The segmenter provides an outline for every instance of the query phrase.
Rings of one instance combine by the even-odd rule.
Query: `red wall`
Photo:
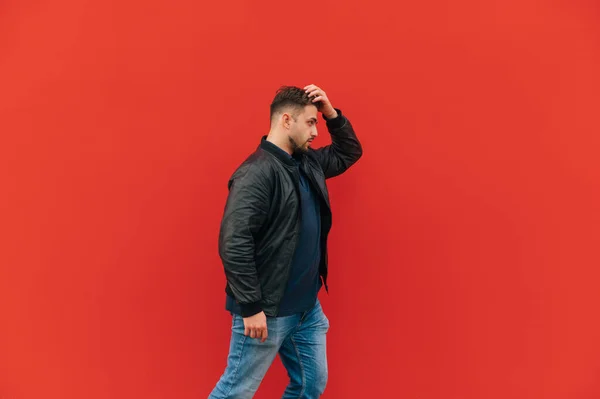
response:
[[[231,322],[224,308],[224,276],[217,252],[218,230],[230,174],[268,130],[268,106],[279,84],[320,84],[351,120],[364,144],[365,155],[347,174],[329,181],[335,219],[330,242],[330,295],[320,296],[332,325],[329,336],[330,379],[325,398],[491,399],[496,398],[592,399],[600,397],[600,333],[598,284],[600,276],[600,115],[600,7],[593,1],[476,0],[391,2],[325,1],[286,2],[264,1],[7,1],[0,3],[0,223],[0,397],[4,399],[47,398],[206,398],[225,366]],[[286,385],[285,372],[278,359],[255,397],[278,398]],[[323,125],[317,145],[329,142]]]

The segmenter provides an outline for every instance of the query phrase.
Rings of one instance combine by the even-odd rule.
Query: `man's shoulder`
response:
[[[258,148],[243,161],[233,173],[230,179],[230,183],[234,180],[240,180],[249,178],[256,179],[269,179],[273,171],[274,163],[271,155],[267,152],[260,148]]]

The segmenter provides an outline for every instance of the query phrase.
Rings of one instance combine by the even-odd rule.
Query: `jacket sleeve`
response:
[[[313,152],[321,166],[324,172],[326,178],[334,177],[344,172],[358,160],[362,155],[362,146],[357,137],[348,119],[342,114],[341,110],[336,109],[338,116],[333,119],[326,119],[327,128],[331,136],[332,142],[330,145],[317,149]]]
[[[268,211],[270,197],[268,180],[262,171],[254,165],[250,165],[244,173],[239,175],[235,174],[229,182],[229,192],[221,224],[219,238],[219,252],[224,268],[228,284],[241,308],[243,318],[259,313],[262,309],[259,303],[262,297],[255,259],[255,246],[254,237],[265,221]]]

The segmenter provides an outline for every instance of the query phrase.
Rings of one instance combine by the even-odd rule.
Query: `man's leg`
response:
[[[226,369],[210,395],[208,399],[248,399],[252,398],[279,350],[282,340],[278,325],[277,318],[267,318],[268,339],[262,344],[259,339],[244,335],[243,317],[233,314],[231,342]]]
[[[279,351],[280,357],[290,377],[290,382],[284,393],[282,399],[294,398],[311,399],[319,398],[325,389],[328,376],[326,345],[326,334],[329,328],[329,322],[324,313],[318,300],[315,307],[305,314],[297,328],[283,343]]]

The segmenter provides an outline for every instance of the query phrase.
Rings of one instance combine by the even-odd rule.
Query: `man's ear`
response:
[[[291,125],[292,117],[289,113],[283,113],[282,118],[282,123],[284,128],[289,129]]]

